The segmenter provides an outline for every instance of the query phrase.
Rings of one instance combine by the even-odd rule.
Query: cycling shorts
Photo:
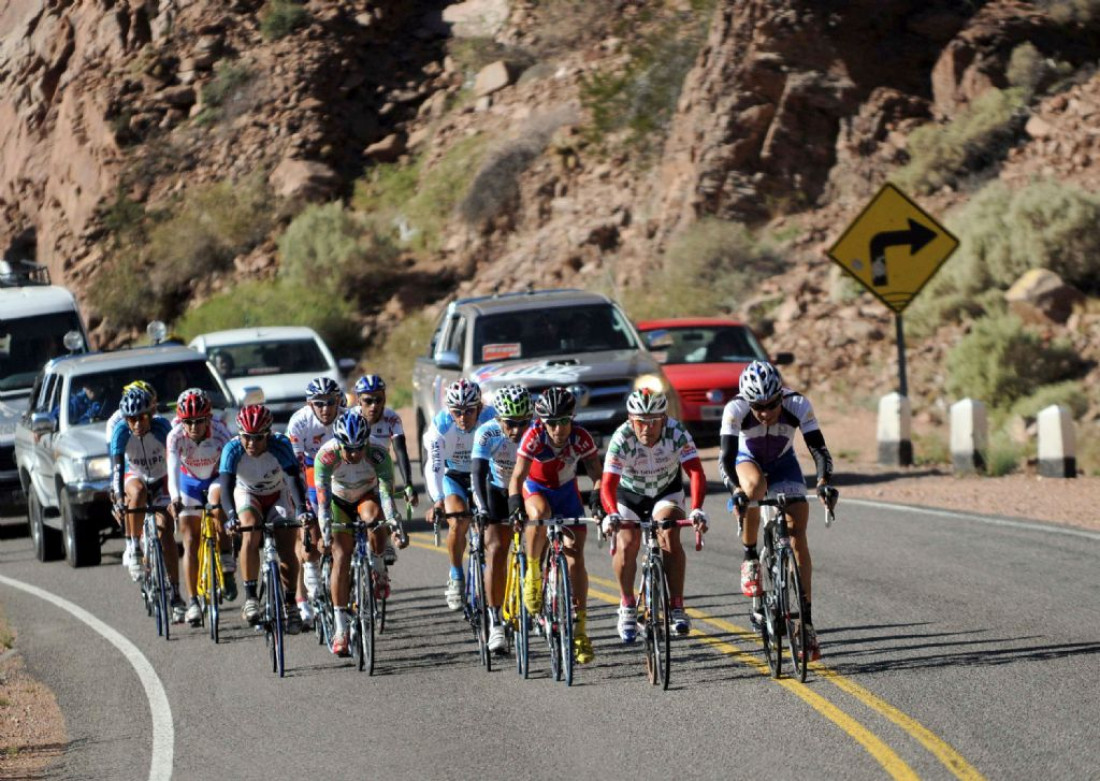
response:
[[[523,496],[525,500],[535,494],[541,494],[546,500],[549,506],[552,517],[585,517],[586,514],[577,482],[575,478],[557,488],[551,488],[527,478],[523,486]]]
[[[210,486],[216,483],[219,475],[215,474],[207,479],[200,479],[186,473],[181,472],[179,480],[179,492],[181,502],[185,508],[200,508],[204,507]]]
[[[356,501],[349,501],[332,495],[330,502],[333,524],[347,524],[363,518],[366,511],[366,504],[369,500],[377,505],[380,501],[376,492],[369,492]],[[342,533],[353,534],[351,529],[339,529],[333,528],[333,533]]]
[[[124,487],[132,481],[136,482],[148,488],[148,494],[146,500],[146,504],[153,506],[167,506],[170,502],[170,497],[168,491],[168,484],[167,475],[152,482],[146,482],[145,478],[131,472],[127,472],[125,476]]]
[[[456,496],[463,500],[467,507],[471,506],[472,487],[471,483],[472,477],[471,473],[454,471],[448,470],[445,474],[443,479],[444,497],[449,496]]]
[[[791,495],[805,495],[806,489],[805,480],[795,453],[792,449],[776,460],[762,465],[749,455],[739,452],[736,458],[736,464],[751,462],[757,465],[761,470],[766,480],[768,488],[767,495],[773,497],[780,493]]]
[[[281,490],[268,494],[255,494],[239,487],[233,492],[238,515],[246,511],[251,511],[257,514],[262,523],[271,522],[275,523],[292,519],[294,515],[293,510],[293,504],[288,489],[284,486]]]
[[[510,522],[510,515],[508,507],[508,494],[507,489],[495,486],[490,484],[487,488],[487,499],[489,506],[488,508],[482,508],[487,514],[489,524],[502,524]]]
[[[625,520],[636,521],[647,516],[651,518],[659,512],[669,507],[684,510],[684,495],[682,479],[678,473],[676,478],[658,492],[657,496],[649,497],[624,489],[620,483],[616,496],[617,511]]]

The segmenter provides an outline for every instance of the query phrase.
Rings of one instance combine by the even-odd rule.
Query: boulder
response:
[[[508,0],[466,0],[466,2],[455,3],[443,9],[443,21],[450,25],[452,35],[457,38],[493,38],[508,20],[510,10]]]
[[[499,60],[486,66],[480,70],[476,77],[474,88],[475,94],[478,98],[488,96],[510,85],[515,77],[511,68],[503,61]]]
[[[1005,292],[1005,298],[1013,312],[1028,322],[1042,323],[1051,321],[1064,324],[1073,312],[1074,306],[1084,301],[1084,295],[1075,288],[1064,283],[1060,276],[1054,272],[1043,268],[1036,268],[1026,272]]]
[[[392,162],[398,159],[398,157],[406,151],[405,143],[402,137],[397,134],[390,134],[381,140],[368,146],[364,151],[365,156],[377,162]]]
[[[340,179],[329,166],[319,162],[287,158],[276,167],[269,177],[269,183],[276,195],[286,199],[303,199],[313,201],[325,200],[334,193]]]

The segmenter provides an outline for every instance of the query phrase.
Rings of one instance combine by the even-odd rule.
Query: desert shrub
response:
[[[1041,410],[1055,404],[1067,407],[1076,419],[1085,414],[1089,407],[1089,399],[1080,380],[1069,380],[1064,382],[1042,385],[1031,394],[1016,401],[1011,408],[1011,414],[1034,420]]]
[[[992,408],[1009,408],[1018,400],[1033,394],[1041,385],[1066,380],[1076,375],[1081,369],[1080,360],[1070,345],[1060,341],[1045,344],[1039,336],[1025,328],[1017,317],[1008,314],[983,318],[976,322],[971,330],[948,354],[946,363],[947,373],[946,387],[949,393],[958,398],[970,397],[984,402]]]
[[[1027,115],[1022,111],[1028,97],[1020,87],[1006,90],[988,90],[946,124],[930,124],[922,126],[913,132],[908,143],[909,162],[891,178],[898,186],[909,192],[928,193],[945,186],[954,186],[964,177],[1003,159],[1023,125]]]
[[[416,357],[426,353],[435,323],[434,316],[426,309],[403,318],[388,336],[368,345],[365,361],[366,370],[381,375],[387,383],[387,401],[393,407],[408,406],[412,400],[411,377]]]
[[[491,38],[451,38],[446,45],[447,51],[454,61],[457,68],[464,76],[468,85],[472,87],[473,79],[480,70],[493,62],[502,61],[517,75],[525,71],[536,63],[536,58],[531,52],[523,48],[498,43]]]
[[[778,273],[782,270],[783,262],[777,253],[765,243],[757,239],[741,224],[712,219],[707,219],[692,224],[673,240],[656,272],[643,276],[641,285],[623,290],[620,297],[624,307],[633,319],[690,314],[701,316],[727,314],[738,309],[745,296],[753,292],[753,283],[762,276]]]
[[[151,274],[157,287],[169,294],[179,291],[197,277],[229,267],[234,257],[256,246],[267,234],[273,225],[274,215],[267,189],[262,176],[256,175],[240,182],[225,181],[195,188],[186,192],[181,201],[167,210],[169,216],[149,229],[146,252],[151,261]]]
[[[202,105],[207,106],[218,107],[222,106],[231,100],[235,93],[254,78],[253,72],[246,65],[234,60],[220,60],[214,66],[214,78],[201,88]]]
[[[187,312],[177,322],[174,328],[188,340],[201,333],[243,327],[286,325],[305,325],[317,330],[336,354],[355,354],[361,345],[352,307],[347,301],[331,296],[329,292],[315,285],[298,285],[282,279],[244,282],[211,298]]]
[[[983,455],[986,466],[986,474],[993,476],[1002,476],[1017,471],[1022,461],[1026,458],[1027,446],[1012,439],[1010,435],[1004,430],[998,430],[991,436],[986,451]]]
[[[90,302],[107,320],[121,328],[141,328],[150,321],[164,317],[162,298],[154,289],[146,266],[138,252],[130,246],[119,249],[97,274],[90,285],[88,293]]]
[[[396,249],[388,239],[379,237],[361,218],[345,209],[339,201],[326,204],[309,206],[294,219],[278,241],[280,256],[280,274],[292,285],[320,287],[335,296],[365,301],[371,298],[396,270]]]
[[[946,428],[941,427],[932,431],[920,433],[914,433],[912,437],[913,457],[914,464],[918,466],[928,466],[950,464],[952,459]]]
[[[308,23],[310,17],[308,12],[297,0],[268,0],[260,16],[260,27],[263,37],[269,41],[280,39]]]

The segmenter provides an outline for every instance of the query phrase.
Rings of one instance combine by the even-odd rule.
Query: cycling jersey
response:
[[[124,417],[120,410],[116,410],[107,421],[105,425],[105,439],[109,448],[114,433],[119,423],[124,423]],[[178,417],[173,417],[170,421],[171,426],[175,426],[179,421]]]
[[[284,434],[272,432],[266,451],[256,458],[247,454],[240,439],[235,437],[224,447],[218,472],[235,476],[235,482],[242,488],[255,494],[271,494],[280,490],[291,476],[295,477],[299,475],[298,463],[289,440]]]
[[[455,474],[451,481],[468,481],[471,468],[471,455],[474,436],[477,426],[495,418],[495,411],[490,407],[483,407],[474,428],[468,431],[461,430],[449,412],[445,408],[436,414],[429,429],[425,435],[424,447],[426,455],[425,474],[425,481],[433,503],[442,500],[446,494],[444,478],[451,474]]]
[[[549,488],[559,488],[576,478],[576,463],[599,453],[592,437],[585,429],[574,424],[565,445],[558,449],[553,445],[543,424],[540,419],[526,431],[519,444],[516,457],[532,461],[528,480]]]
[[[370,442],[379,446],[389,448],[391,440],[401,436],[405,436],[401,419],[395,411],[389,407],[385,408],[379,421],[371,426],[370,437]]]
[[[365,497],[375,493],[379,494],[379,502],[388,516],[392,518],[395,513],[391,512],[392,498],[393,466],[387,449],[371,445],[358,464],[344,460],[342,446],[337,439],[332,439],[323,446],[316,456],[315,467],[319,513],[322,520],[331,519],[331,499],[336,498],[345,502],[355,504]]]
[[[200,502],[207,488],[216,477],[223,447],[234,437],[220,419],[212,418],[208,425],[208,434],[202,441],[196,442],[189,437],[183,424],[178,424],[172,428],[167,441],[168,461],[168,479],[169,495],[173,501],[181,501],[181,496]]]
[[[479,426],[475,433],[471,459],[484,459],[489,465],[488,484],[500,488],[507,488],[516,462],[518,443],[514,442],[506,435],[498,419],[494,419]]]
[[[616,430],[609,443],[604,464],[604,475],[620,475],[620,483],[623,488],[634,493],[648,497],[655,497],[664,492],[666,487],[679,478],[682,464],[699,459],[695,444],[690,435],[677,420],[668,417],[659,440],[651,447],[646,447],[638,438],[631,423],[627,421]]]
[[[167,441],[171,428],[169,421],[159,416],[152,416],[149,433],[139,437],[133,435],[128,425],[117,426],[113,433],[109,450],[113,463],[113,475],[112,484],[117,495],[123,495],[123,461],[126,465],[125,476],[139,478],[148,482],[165,479],[167,472]]]
[[[307,486],[314,489],[314,460],[317,453],[323,445],[333,437],[333,429],[335,422],[326,426],[319,420],[311,407],[308,404],[293,414],[288,423],[286,434],[290,441],[301,471],[305,477]]]

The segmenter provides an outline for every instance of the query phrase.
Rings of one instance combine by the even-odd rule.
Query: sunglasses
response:
[[[328,400],[324,400],[318,399],[310,402],[311,405],[316,407],[325,408],[336,406],[338,403],[336,399]]]
[[[240,434],[242,441],[249,442],[258,442],[264,440],[269,436],[269,432],[265,432],[258,434],[250,434],[244,433]]]
[[[364,406],[371,406],[384,404],[385,400],[384,396],[359,396],[359,402]]]
[[[183,425],[190,427],[194,427],[203,424],[209,423],[211,417],[201,417],[199,418],[195,418],[182,420]]]
[[[543,425],[550,427],[560,427],[572,423],[573,419],[572,417],[561,417],[557,418],[546,419]]]
[[[477,413],[477,407],[467,407],[465,408],[450,408],[449,412],[454,416],[463,416],[475,414]]]
[[[641,424],[647,426],[657,424],[662,422],[664,416],[631,416],[630,418],[631,422]]]
[[[502,425],[512,428],[519,427],[526,427],[530,422],[530,417],[518,419],[510,418],[500,418]]]
[[[781,401],[780,397],[777,397],[769,402],[761,403],[750,403],[750,407],[753,411],[764,412],[774,410],[780,405]]]
[[[150,417],[149,413],[144,413],[134,416],[125,416],[125,420],[129,423],[136,423],[142,420],[148,419]]]
[[[346,445],[342,447],[345,454],[351,455],[355,455],[361,453],[365,450],[365,446],[348,446]]]

